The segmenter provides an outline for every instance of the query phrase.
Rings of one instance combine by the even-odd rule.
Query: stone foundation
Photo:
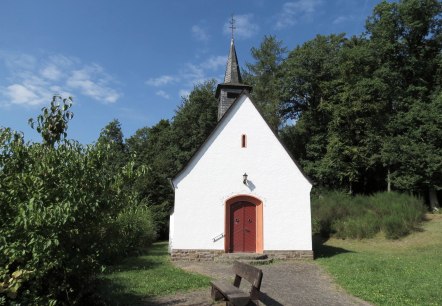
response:
[[[187,261],[213,261],[215,257],[219,256],[225,253],[224,250],[215,250],[193,249],[174,249],[171,253],[171,257],[172,261],[180,261],[178,260]]]
[[[303,250],[299,251],[293,250],[283,250],[285,251],[277,250],[267,250],[263,252],[266,254],[270,257],[277,260],[284,260],[305,259],[314,259],[313,252],[314,251]]]
[[[215,258],[225,254],[224,250],[215,250],[193,249],[174,249],[171,253],[171,257],[172,261],[214,261]],[[270,258],[278,260],[284,260],[307,259],[313,259],[313,251],[302,250],[302,251],[289,250],[285,251],[275,250],[264,251],[264,254],[268,255]]]

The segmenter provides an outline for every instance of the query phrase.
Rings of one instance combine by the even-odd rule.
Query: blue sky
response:
[[[251,62],[250,49],[259,45],[265,35],[275,35],[290,49],[320,34],[345,33],[352,35],[363,33],[366,19],[379,0],[302,0],[286,1],[264,0],[225,0],[221,1],[207,0],[125,0],[75,0],[2,0],[0,4],[0,125],[24,132],[26,139],[40,141],[39,137],[27,124],[27,120],[38,115],[42,107],[48,105],[54,93],[74,97],[73,111],[75,116],[69,126],[68,136],[85,144],[94,142],[98,137],[101,129],[114,118],[120,119],[125,137],[130,137],[137,129],[155,124],[161,119],[171,119],[183,96],[189,93],[196,83],[212,78],[222,81],[230,40],[229,19],[233,12],[236,21],[235,42],[240,65]]]

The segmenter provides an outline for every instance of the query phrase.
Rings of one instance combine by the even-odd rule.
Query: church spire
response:
[[[223,84],[218,84],[216,92],[216,97],[219,101],[218,108],[218,120],[220,120],[224,114],[240,94],[244,91],[251,92],[252,88],[251,86],[243,84],[240,72],[240,69],[236,52],[235,47],[233,33],[235,20],[232,15],[232,19],[230,22],[230,27],[232,30],[232,34],[226,68],[224,80]]]
[[[224,83],[242,84],[242,80],[240,72],[240,68],[238,62],[237,56],[235,48],[233,36],[231,39],[229,54],[227,62],[226,70],[224,79]]]

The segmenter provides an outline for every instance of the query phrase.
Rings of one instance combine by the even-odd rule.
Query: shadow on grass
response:
[[[107,279],[98,279],[97,282],[97,292],[99,303],[91,303],[90,305],[110,306],[111,305],[119,306],[128,305],[152,305],[146,302],[146,298],[132,293],[127,293],[127,287],[120,284],[114,281]]]
[[[157,243],[152,245],[147,249],[146,249],[141,253],[136,256],[132,256],[128,257],[118,264],[113,266],[109,266],[105,274],[114,272],[131,271],[129,270],[151,269],[163,264],[163,260],[160,259],[161,256],[168,256],[167,248],[164,247],[164,243]]]
[[[119,280],[118,278],[108,278],[110,275],[130,273],[133,271],[148,270],[153,269],[164,264],[161,256],[167,255],[167,251],[162,243],[152,245],[137,256],[129,257],[125,259],[117,265],[109,266],[103,274],[96,279],[96,294],[100,303],[95,303],[93,302],[89,305],[150,305],[146,300],[147,296],[141,296],[130,292],[130,288]]]
[[[124,260],[119,264],[114,266],[108,267],[107,271],[104,273],[107,274],[115,272],[121,272],[135,270],[141,270],[139,269],[145,270],[154,268],[162,264],[162,263],[157,260],[156,260],[149,256],[143,255],[142,256],[136,257],[130,257]]]
[[[161,242],[155,243],[150,246],[148,250],[149,255],[156,256],[164,256],[168,255],[168,251],[167,246],[168,242],[163,242],[165,241]]]
[[[340,254],[347,253],[353,253],[353,251],[350,251],[342,248],[325,245],[325,242],[329,239],[318,235],[314,235],[316,236],[313,236],[313,247],[314,255],[315,259],[320,258],[327,258],[335,256]]]

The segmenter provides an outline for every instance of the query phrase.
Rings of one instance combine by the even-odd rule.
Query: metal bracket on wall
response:
[[[223,238],[224,237],[224,233],[221,234],[217,236],[212,239],[213,241],[214,242],[215,242]]]

